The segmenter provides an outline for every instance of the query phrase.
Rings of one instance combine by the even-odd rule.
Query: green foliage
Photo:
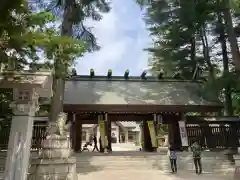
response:
[[[89,28],[84,25],[84,21],[89,18],[95,21],[100,21],[102,18],[102,13],[106,13],[110,11],[110,6],[107,0],[84,0],[80,1],[74,0],[64,0],[66,1],[58,0],[32,0],[30,4],[31,4],[34,9],[39,10],[39,9],[43,11],[50,11],[54,14],[57,19],[61,21],[67,16],[67,21],[70,25],[69,28],[71,28],[71,34],[73,37],[83,41],[88,44],[88,50],[91,51],[99,50],[100,48],[93,33],[91,32],[91,28]],[[71,14],[66,14],[67,7],[71,7]],[[62,27],[62,31],[63,30],[63,26]]]
[[[228,110],[232,108],[232,104],[238,110],[238,102],[231,102],[231,93],[239,90],[238,79],[231,64],[232,60],[227,48],[228,44],[227,34],[229,26],[225,23],[226,13],[226,0],[202,1],[189,1],[185,0],[177,1],[172,0],[150,1],[145,1],[141,0],[137,2],[142,6],[146,5],[147,12],[145,16],[145,20],[150,33],[153,37],[154,41],[152,46],[146,49],[150,53],[149,64],[152,68],[153,74],[158,74],[162,69],[168,75],[174,74],[175,72],[179,72],[181,77],[188,79],[201,79],[205,80],[203,90],[198,92],[209,99],[215,100],[218,99],[225,103]],[[239,0],[232,0],[232,18],[237,21],[239,20],[238,10],[239,4]],[[238,30],[238,26],[234,29]]]
[[[12,111],[10,107],[9,106],[11,102],[12,98],[12,90],[10,89],[0,89],[0,118],[5,118],[3,119],[7,118],[12,115]]]
[[[168,125],[159,125],[157,128],[157,134],[156,132],[157,136],[163,136],[168,134]]]
[[[26,4],[12,7],[7,3],[9,14],[9,19],[13,22],[6,21],[0,18],[0,45],[1,67],[10,70],[21,70],[29,66],[30,70],[34,71],[44,69],[56,69],[55,74],[58,77],[66,77],[67,75],[65,69],[72,65],[75,59],[82,56],[87,47],[85,42],[69,37],[61,37],[60,32],[51,25],[56,19],[51,12],[46,12],[32,13]],[[0,89],[0,103],[1,109],[0,116],[7,116],[11,115],[11,109],[9,109],[9,105],[12,99],[12,91],[10,90]],[[43,52],[46,56],[46,62],[43,63],[38,61],[42,58],[39,52]],[[23,9],[21,12],[18,8]]]
[[[235,115],[240,116],[240,92],[236,92],[236,94],[234,91],[233,96],[233,106],[235,107],[234,112]]]
[[[52,59],[54,60],[54,64],[55,76],[59,78],[65,78],[68,74],[68,68],[73,65],[75,59],[81,57],[87,48],[86,44],[79,40],[71,38],[73,37],[68,37],[52,36],[54,37],[49,38],[51,37],[46,38],[46,40],[44,46],[44,51],[48,59]]]

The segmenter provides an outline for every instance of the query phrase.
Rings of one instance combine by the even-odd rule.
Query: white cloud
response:
[[[83,58],[78,61],[77,65],[77,69],[79,74],[88,74],[90,68],[94,68],[96,73],[102,75],[106,74],[107,70],[110,68],[112,69],[114,75],[121,75],[127,67],[129,68],[132,74],[137,75],[142,69],[146,68],[147,64],[147,53],[142,51],[142,49],[147,47],[149,40],[147,32],[145,28],[144,21],[143,23],[140,10],[137,6],[134,1],[124,0],[114,0],[112,4],[112,9],[110,13],[104,14],[103,19],[99,22],[87,22],[89,26],[94,27],[93,31],[95,34],[101,47],[100,51],[86,54]]]

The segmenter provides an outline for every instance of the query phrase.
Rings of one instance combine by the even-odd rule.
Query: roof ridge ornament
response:
[[[163,79],[164,73],[163,69],[161,69],[158,75],[158,79],[161,80],[159,79]]]
[[[125,80],[128,79],[129,79],[129,69],[126,69],[124,75]]]
[[[111,79],[112,77],[112,69],[109,69],[107,75],[108,79]]]
[[[90,76],[92,79],[95,75],[94,69],[92,67],[90,70]]]
[[[146,75],[147,75],[147,71],[145,70],[144,70],[141,75],[141,79],[146,80],[147,80]]]

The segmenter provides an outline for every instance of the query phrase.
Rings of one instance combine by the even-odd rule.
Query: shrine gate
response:
[[[106,136],[101,139],[108,138],[108,144],[106,145],[111,151],[111,122],[120,121],[141,121],[143,132],[143,142],[142,146],[145,151],[153,151],[157,148],[154,142],[154,130],[156,133],[156,124],[167,124],[169,132],[169,142],[177,149],[181,149],[182,145],[179,127],[179,121],[185,122],[185,114],[191,112],[198,112],[202,114],[209,113],[217,113],[224,107],[218,102],[209,100],[201,94],[202,86],[202,82],[189,80],[183,80],[171,78],[167,79],[159,77],[147,77],[142,74],[141,77],[135,77],[125,76],[112,76],[108,74],[107,76],[95,76],[93,70],[89,76],[74,76],[67,80],[65,85],[64,104],[64,111],[68,113],[68,118],[72,123],[72,132],[73,136],[72,141],[76,152],[81,151],[82,124],[96,124],[102,126],[102,135]]]

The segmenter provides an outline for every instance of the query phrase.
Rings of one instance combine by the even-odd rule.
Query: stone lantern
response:
[[[10,105],[13,111],[13,114],[9,139],[7,155],[7,158],[5,166],[4,179],[7,180],[26,180],[28,172],[31,143],[33,127],[33,123],[35,114],[39,109],[38,98],[41,97],[52,97],[52,79],[51,72],[37,72],[33,73],[27,72],[14,72],[5,72],[0,75],[0,88],[13,88],[13,101]]]

